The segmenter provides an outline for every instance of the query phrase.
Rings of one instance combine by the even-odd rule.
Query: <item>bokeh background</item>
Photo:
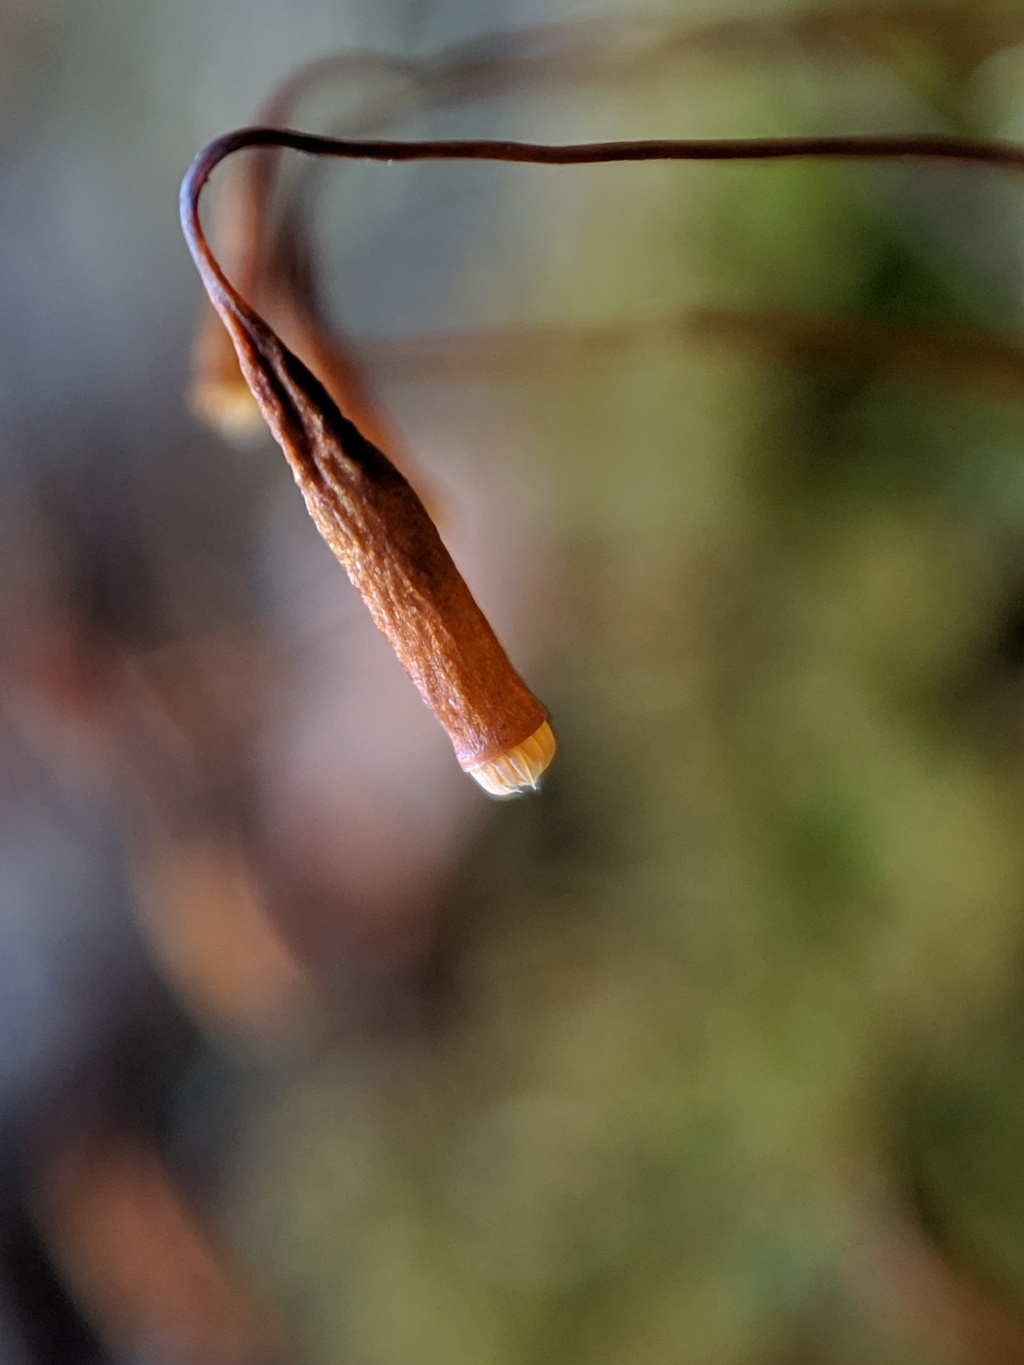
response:
[[[340,50],[386,53],[312,89],[295,118],[306,127],[553,139],[946,131],[1024,140],[1024,8],[1017,4],[798,6],[698,0],[655,9],[495,0],[0,0],[0,1359],[12,1365],[280,1365],[940,1365],[1024,1360],[1024,382],[1021,185],[999,173],[905,166],[329,166],[286,178],[275,212],[301,218],[324,324],[362,375],[457,559],[523,672],[550,707],[561,748],[540,797],[492,804],[467,779],[307,520],[282,459],[268,438],[233,445],[197,421],[184,402],[200,288],[176,227],[176,185],[200,145],[241,122],[300,64]],[[214,185],[211,219],[230,214],[232,172]],[[426,60],[457,46],[456,75]]]

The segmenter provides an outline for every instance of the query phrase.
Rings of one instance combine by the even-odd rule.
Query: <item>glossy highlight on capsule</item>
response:
[[[554,734],[546,720],[529,738],[513,749],[478,766],[467,768],[468,772],[487,793],[498,798],[514,797],[539,788],[541,777],[553,759],[557,746]]]

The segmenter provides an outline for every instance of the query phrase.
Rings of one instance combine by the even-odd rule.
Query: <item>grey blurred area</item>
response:
[[[185,406],[200,288],[176,226],[176,186],[200,145],[242,122],[301,64],[337,51],[391,54],[320,88],[297,115],[311,127],[546,140],[897,131],[1024,138],[1024,13],[1013,6],[679,4],[653,11],[580,4],[0,0],[0,1360],[17,1365],[346,1362],[362,1365],[853,1365],[987,1365],[1024,1359],[1024,990],[1021,977],[1024,436],[1020,184],[992,172],[917,167],[315,167],[282,182],[304,216],[323,316],[359,366],[448,543],[519,667],[550,706],[561,750],[539,797],[495,806],[474,790],[309,522],[271,441],[232,447]],[[225,169],[203,203],[216,241],[233,182]]]
[[[190,971],[179,937],[156,949],[139,902],[192,904],[200,921],[218,895],[263,926],[262,892],[238,828],[247,819],[256,717],[266,702],[275,594],[303,593],[302,571],[274,569],[274,499],[287,502],[287,478],[267,451],[239,454],[199,426],[185,408],[190,345],[201,292],[177,228],[176,187],[193,154],[214,134],[245,121],[276,82],[309,58],[350,47],[410,51],[422,23],[409,7],[292,6],[14,3],[0,7],[0,521],[2,525],[2,780],[0,1131],[3,1135],[0,1357],[5,1361],[179,1360],[189,1333],[165,1325],[207,1311],[172,1283],[148,1290],[115,1270],[113,1292],[89,1278],[107,1240],[120,1236],[126,1261],[174,1256],[214,1303],[186,1353],[195,1361],[243,1356],[270,1331],[248,1328],[241,1347],[213,1324],[230,1316],[231,1292],[203,1262],[206,1242],[169,1207],[182,1182],[197,1186],[195,1204],[209,1204],[249,1055],[223,1062],[177,987]],[[75,1207],[76,1182],[103,1182],[90,1165],[124,1134],[172,1175],[140,1179],[139,1216],[118,1233]],[[242,991],[251,1010],[301,977],[291,954],[265,926],[271,965]],[[207,1068],[220,1079],[200,1114],[174,1096]],[[318,559],[302,520],[291,517],[282,556]],[[315,631],[337,634],[353,611],[337,591]],[[369,948],[369,973],[386,995],[397,969]],[[326,933],[334,974],[348,970],[345,946]],[[233,954],[218,921],[211,952]],[[115,1177],[107,1206],[128,1197]],[[291,659],[301,646],[283,638],[280,654]],[[287,632],[302,613],[281,611]]]

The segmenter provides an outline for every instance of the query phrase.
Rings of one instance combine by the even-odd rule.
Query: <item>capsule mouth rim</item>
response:
[[[484,762],[465,769],[487,794],[497,799],[511,799],[524,796],[528,791],[539,791],[542,777],[555,755],[557,744],[549,723],[545,721],[532,735],[512,749]]]

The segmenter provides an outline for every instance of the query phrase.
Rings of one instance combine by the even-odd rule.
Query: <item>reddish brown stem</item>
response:
[[[228,133],[210,143],[196,158],[182,185],[182,219],[187,237],[194,237],[197,225],[194,210],[202,185],[219,162],[245,147],[273,147],[322,156],[389,161],[476,160],[545,165],[595,164],[616,162],[813,159],[891,161],[945,161],[991,165],[1005,169],[1024,169],[1024,148],[1012,143],[942,135],[893,135],[718,139],[660,139],[569,144],[540,144],[484,139],[405,141],[401,140],[333,138],[268,127],[247,127]]]

